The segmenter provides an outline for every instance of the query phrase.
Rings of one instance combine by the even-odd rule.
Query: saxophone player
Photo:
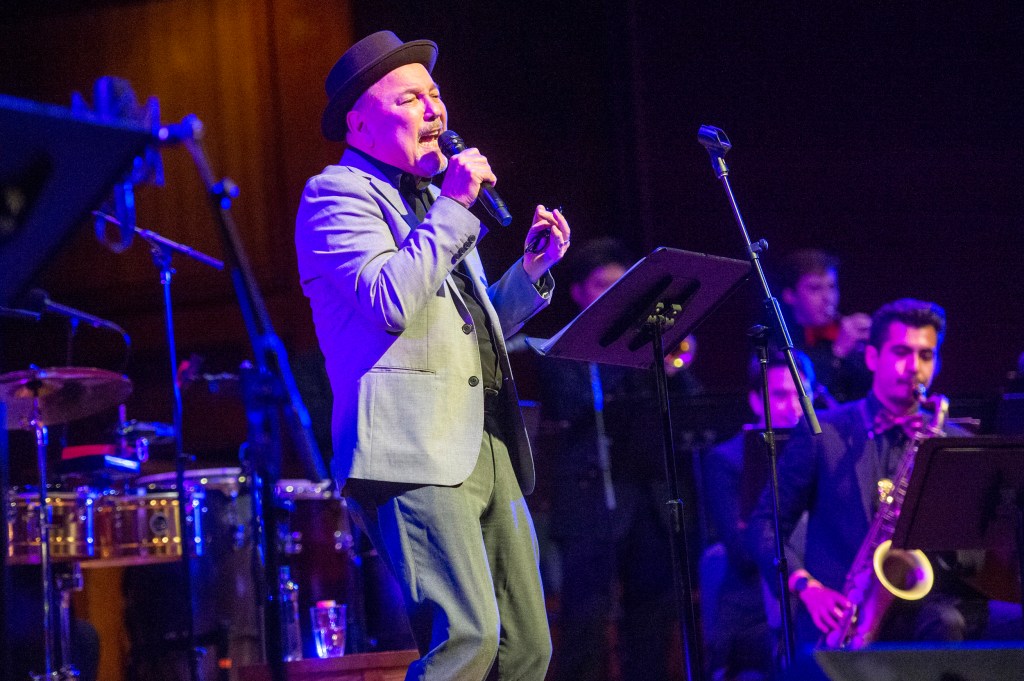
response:
[[[864,360],[873,377],[868,396],[821,414],[822,435],[813,437],[805,427],[798,428],[779,464],[780,529],[786,539],[803,512],[808,512],[806,552],[803,565],[791,566],[788,586],[799,602],[795,625],[800,643],[812,643],[838,626],[851,603],[842,592],[845,578],[869,530],[879,502],[878,481],[892,478],[926,417],[918,395],[919,386],[930,386],[937,372],[946,323],[944,311],[937,304],[903,298],[883,306],[873,315]],[[887,611],[878,631],[877,640],[960,641],[982,635],[988,614],[986,599],[955,577],[955,561],[934,561],[935,585],[922,600],[896,600]],[[774,562],[774,534],[770,494],[763,493],[748,525],[749,546],[769,586],[779,588]],[[947,435],[964,435],[963,431],[949,426]]]

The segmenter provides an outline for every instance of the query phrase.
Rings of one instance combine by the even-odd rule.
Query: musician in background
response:
[[[823,434],[813,437],[805,426],[796,431],[779,463],[779,499],[780,529],[787,538],[803,512],[809,513],[804,565],[792,565],[788,586],[801,602],[797,618],[797,637],[804,643],[836,628],[850,603],[840,590],[878,507],[877,481],[894,476],[916,428],[928,420],[914,389],[919,384],[930,386],[938,369],[940,350],[946,327],[945,312],[936,304],[910,299],[901,299],[883,306],[874,314],[864,361],[873,374],[869,396],[819,415]],[[919,601],[895,600],[881,625],[878,640],[960,641],[982,635],[987,619],[987,602],[960,579],[969,568],[949,559],[932,560],[936,582],[931,592]],[[748,529],[750,547],[768,585],[777,592],[772,501],[766,490],[752,514]],[[946,435],[963,435],[963,431],[947,425]]]
[[[709,518],[718,541],[705,552],[701,565],[702,613],[709,665],[714,681],[752,681],[769,678],[773,669],[773,638],[768,616],[777,612],[778,602],[764,604],[761,575],[743,539],[753,497],[746,497],[745,491],[762,487],[767,478],[768,464],[763,442],[751,438],[766,427],[760,359],[755,355],[751,360],[748,373],[749,405],[756,420],[742,429],[738,434],[709,451],[704,463],[704,489],[708,491],[705,502]],[[767,374],[770,409],[774,428],[784,430],[796,427],[802,416],[799,394],[784,354],[778,351],[768,353]],[[808,394],[813,392],[814,373],[808,358],[797,350],[795,358]],[[761,466],[744,465],[752,452]],[[802,552],[802,541],[793,537],[791,543]]]
[[[816,249],[801,249],[790,253],[780,260],[775,274],[794,346],[808,355],[813,364],[819,386],[824,389],[817,396],[816,403],[825,408],[864,397],[871,386],[871,374],[863,362],[871,320],[866,313],[855,313],[845,316],[839,315],[838,258]]]

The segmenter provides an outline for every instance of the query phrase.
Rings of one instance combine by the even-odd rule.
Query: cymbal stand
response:
[[[40,540],[40,567],[42,584],[43,604],[44,660],[44,675],[32,675],[32,679],[42,679],[46,681],[61,681],[75,678],[78,674],[72,674],[66,657],[62,661],[62,665],[57,672],[55,668],[57,655],[53,623],[54,606],[53,573],[50,551],[50,530],[52,523],[52,510],[49,506],[47,492],[47,449],[49,438],[47,426],[42,421],[39,400],[39,392],[42,386],[41,381],[35,380],[27,385],[33,393],[32,415],[28,424],[36,435],[37,455],[40,478],[39,501],[37,512]]]
[[[63,663],[62,672],[65,679],[74,679],[79,677],[79,672],[71,663],[71,594],[75,591],[81,591],[83,587],[83,577],[80,564],[75,562],[66,564],[64,569],[55,578],[60,600],[59,609],[61,658]]]

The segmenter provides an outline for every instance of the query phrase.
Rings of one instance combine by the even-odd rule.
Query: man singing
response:
[[[482,681],[496,667],[497,679],[542,680],[551,654],[532,520],[523,499],[534,487],[534,468],[503,340],[549,303],[554,284],[548,270],[565,255],[571,232],[561,213],[538,206],[525,242],[539,239],[542,249],[531,249],[496,282],[488,286],[476,247],[486,230],[469,211],[485,183],[497,183],[486,158],[474,147],[446,159],[438,147],[438,137],[447,127],[447,112],[431,75],[438,47],[427,39],[404,43],[387,30],[357,41],[334,65],[325,83],[330,100],[321,119],[325,137],[348,144],[341,160],[307,182],[296,220],[296,242],[302,287],[310,302],[333,391],[333,471],[357,516],[400,582],[421,658],[410,666],[406,679]],[[439,190],[429,182],[448,167]]]

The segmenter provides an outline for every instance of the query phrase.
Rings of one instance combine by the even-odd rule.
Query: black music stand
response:
[[[155,141],[153,135],[143,128],[123,123],[102,122],[88,114],[73,114],[70,109],[0,95],[0,139],[3,147],[0,156],[0,306],[9,304],[49,259],[90,210],[99,205],[116,181],[131,169],[133,158]]]
[[[682,637],[684,666],[688,680],[701,678],[702,666],[693,599],[691,570],[687,551],[682,502],[680,498],[666,375],[663,361],[666,347],[674,347],[705,320],[750,274],[749,262],[667,248],[658,248],[635,264],[615,283],[550,340],[527,339],[527,344],[544,356],[654,370],[662,419],[665,462],[673,525],[670,535],[675,593]]]
[[[917,452],[905,499],[892,538],[894,547],[926,550],[997,549],[1015,547],[1018,559],[1017,584],[1004,585],[1004,591],[1013,591],[1024,577],[1024,437],[983,436],[979,437],[933,438],[924,441]],[[1024,611],[1024,598],[1019,591],[1018,596]]]

